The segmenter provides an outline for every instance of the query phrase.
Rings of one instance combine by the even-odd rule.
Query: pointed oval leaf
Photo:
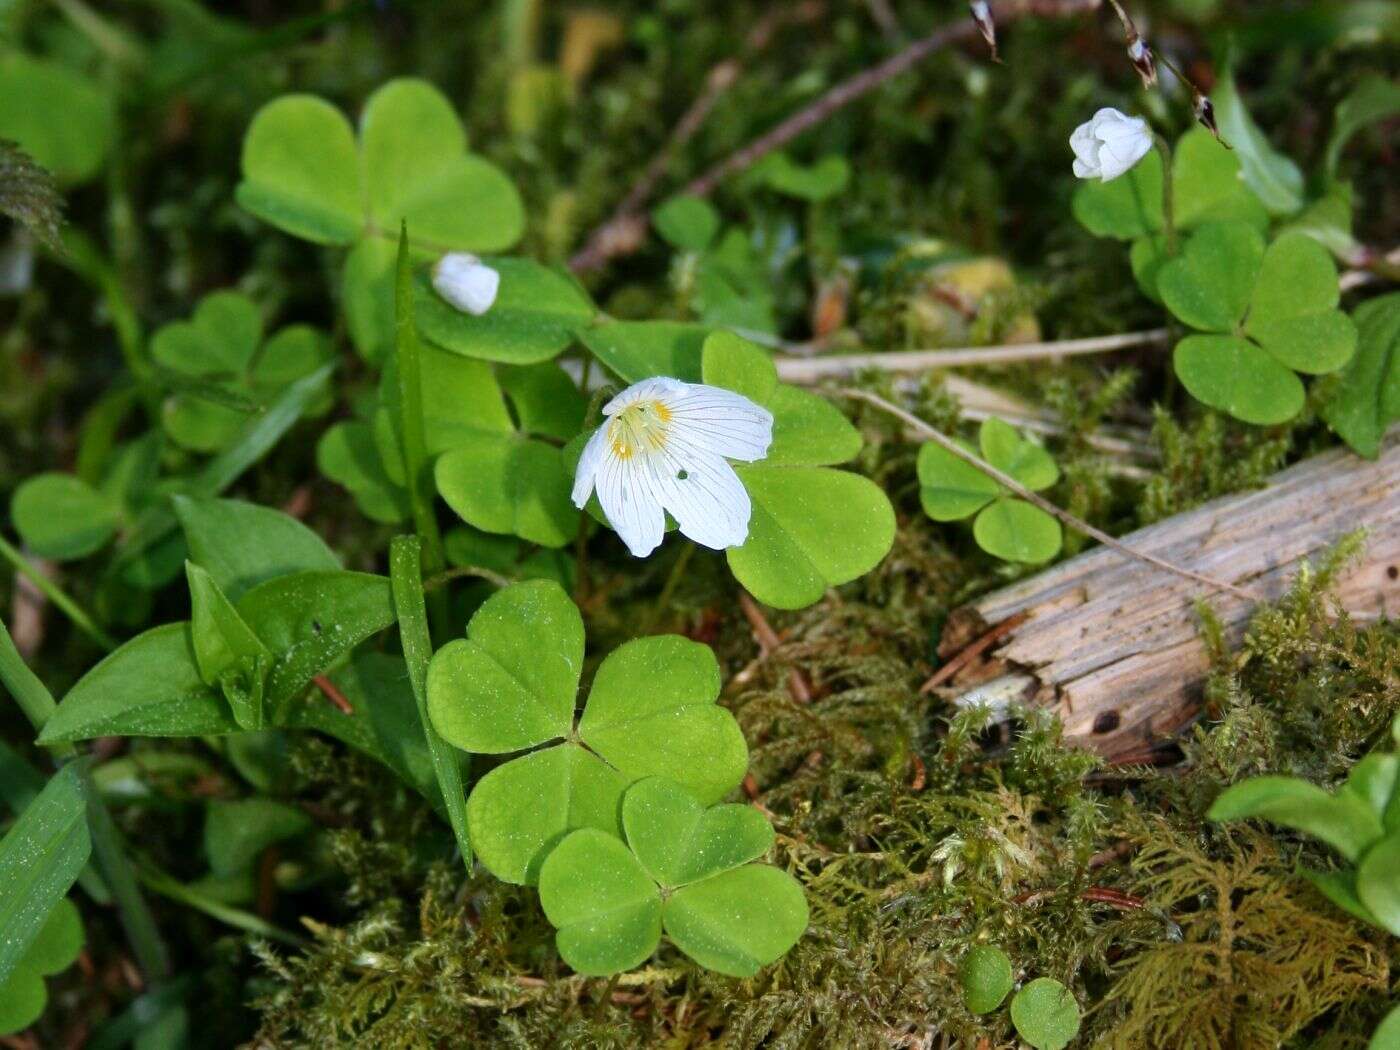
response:
[[[1047,513],[1019,499],[1000,497],[980,512],[974,522],[973,530],[976,541],[982,549],[1003,560],[1031,564],[1039,564],[1049,560],[1059,553],[1062,543],[1060,523]]]
[[[339,109],[315,96],[294,94],[275,99],[257,112],[246,134],[242,150],[242,180],[235,195],[243,209],[294,235],[322,244],[348,245],[358,238],[363,226],[359,157],[353,130]]]
[[[493,595],[477,610],[468,627],[467,639],[450,642],[435,654],[428,670],[427,690],[430,718],[440,735],[455,746],[475,753],[505,753],[530,747],[570,733],[584,654],[584,626],[577,608],[556,582],[536,580],[516,584]]]
[[[1196,399],[1246,422],[1258,425],[1273,425],[1285,422],[1298,414],[1304,403],[1304,388],[1297,375],[1253,343],[1233,336],[1199,335],[1185,338],[1175,348],[1173,362],[1177,376]]]
[[[631,785],[623,799],[622,820],[628,843],[650,875],[663,886],[674,887],[696,882],[760,858],[772,847],[774,831],[762,813],[751,806],[739,804],[719,805],[707,808],[690,792],[669,777],[649,777]]]
[[[236,731],[238,727],[222,698],[203,681],[194,657],[189,623],[179,622],[157,627],[131,639],[96,665],[71,688],[42,730],[38,742],[45,744],[111,735],[140,736],[180,736],[217,735]]]
[[[556,941],[562,958],[579,973],[591,975],[607,975],[635,967],[652,954],[659,944],[662,906],[658,890],[631,852],[619,840],[599,831],[586,829],[574,832],[549,855],[540,874],[540,900],[546,915],[558,931]]]
[[[263,728],[263,694],[267,675],[272,664],[272,655],[249,627],[207,571],[187,560],[186,569],[192,605],[191,636],[197,664],[205,683],[220,689],[229,703],[235,719],[241,728],[253,730]]]
[[[84,557],[102,548],[111,540],[119,524],[119,509],[103,494],[75,476],[61,473],[46,473],[27,479],[15,490],[11,503],[11,516],[16,530],[27,546],[38,556],[60,560],[71,560]]]
[[[620,806],[627,779],[588,751],[573,744],[565,744],[524,755],[490,771],[476,784],[467,802],[467,814],[473,847],[482,863],[498,878],[516,884],[535,884],[547,857],[564,836],[578,828],[590,828],[617,840],[621,840]]]
[[[781,609],[799,609],[820,600],[827,587],[846,583],[871,570],[888,552],[894,540],[894,511],[882,489],[863,476],[822,467],[789,467],[754,464],[735,467],[754,503],[747,542],[725,553],[734,576],[760,601]]]
[[[788,952],[807,928],[809,913],[802,887],[790,874],[768,865],[749,864],[680,888],[668,898],[661,916],[666,935],[690,958],[709,969],[735,977],[750,977]]]
[[[1222,138],[1227,141],[1238,155],[1244,180],[1272,215],[1286,215],[1297,211],[1303,204],[1304,178],[1297,164],[1274,148],[1247,111],[1236,87],[1232,70],[1227,62],[1221,70],[1212,94],[1218,127]]]
[[[1220,794],[1207,813],[1208,818],[1217,821],[1251,818],[1262,819],[1307,833],[1332,846],[1349,860],[1355,861],[1385,834],[1381,821],[1365,801],[1348,793],[1330,795],[1315,785],[1298,779],[1278,776],[1259,776],[1233,785]]]
[[[636,639],[611,652],[600,667],[578,728],[582,741],[631,780],[658,774],[674,779],[707,803],[715,801],[737,786],[747,768],[748,751],[741,731],[730,712],[714,704],[720,692],[720,672],[710,647],[673,635]]]
[[[175,496],[172,502],[186,539],[191,559],[206,570],[231,601],[236,602],[251,588],[267,580],[294,572],[317,570],[335,571],[341,567],[338,558],[316,533],[291,516],[274,509],[240,500]]]
[[[1393,833],[1370,848],[1362,858],[1356,872],[1356,894],[1376,921],[1393,935],[1400,936],[1400,833]]]
[[[518,365],[531,364],[551,359],[572,342],[574,329],[591,321],[597,311],[585,293],[571,279],[531,260],[520,258],[490,257],[482,260],[498,272],[500,280],[497,296],[490,309],[479,317],[456,309],[438,295],[425,274],[416,284],[416,316],[422,334],[442,348],[465,356]]]
[[[1385,824],[1387,811],[1397,797],[1396,792],[1397,782],[1400,778],[1400,755],[1373,753],[1364,757],[1353,766],[1339,792],[1353,795],[1368,805]]]
[[[1377,920],[1361,901],[1356,892],[1356,871],[1349,868],[1340,871],[1332,872],[1323,872],[1304,870],[1300,873],[1332,903],[1342,910],[1368,925],[1379,925]]]

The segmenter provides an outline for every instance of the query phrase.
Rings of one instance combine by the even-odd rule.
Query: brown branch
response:
[[[993,627],[965,647],[941,666],[921,687],[919,691],[922,696],[930,693],[937,687],[950,679],[964,667],[987,649],[1024,622],[1028,614],[1020,612]]]
[[[947,46],[978,37],[981,32],[975,22],[964,16],[924,37],[879,64],[847,78],[801,110],[703,172],[684,187],[682,194],[703,197],[708,196],[723,180],[746,169],[884,83],[904,73]],[[577,273],[598,269],[611,258],[636,250],[649,224],[648,218],[636,210],[622,220],[617,214],[591,237],[586,246],[569,263]],[[1065,18],[1100,8],[1101,0],[1007,0],[994,6],[994,18],[1001,25],[1028,15],[1049,18]],[[662,171],[669,162],[669,154],[662,162]]]
[[[313,683],[336,708],[346,715],[354,715],[354,709],[352,705],[340,690],[324,675],[317,675],[312,679]]]
[[[1219,580],[1170,563],[1153,555],[1129,547],[1107,533],[1059,507],[1021,484],[913,414],[874,394],[861,390],[843,388],[834,392],[841,396],[866,402],[900,420],[921,436],[934,442],[960,460],[974,467],[1021,499],[1035,506],[1073,529],[1126,556],[1217,590],[1227,592],[1250,602],[1256,599],[1250,592],[1231,583]]]
[[[570,268],[579,273],[597,269],[614,256],[626,254],[638,247],[647,230],[648,221],[643,212],[680,149],[699,131],[717,104],[739,78],[747,61],[765,49],[779,29],[787,25],[813,22],[821,16],[826,6],[820,0],[804,0],[792,6],[772,10],[753,27],[747,36],[741,54],[717,63],[705,77],[704,88],[674,127],[664,146],[652,159],[610,216],[590,234],[584,246],[570,259]]]

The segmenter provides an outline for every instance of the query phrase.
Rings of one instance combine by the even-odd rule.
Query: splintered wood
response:
[[[1225,625],[1232,644],[1241,638],[1253,606],[1232,594],[1208,594],[1200,587],[1106,548],[1097,548],[952,613],[939,653],[951,659],[1013,618],[1020,618],[937,690],[951,699],[991,685],[1000,697],[1010,687],[1019,699],[1056,706],[1070,738],[1121,762],[1150,753],[1152,745],[1187,725],[1197,714],[1208,661],[1199,636],[1195,602],[1205,601]],[[1121,538],[1125,544],[1180,566],[1239,585],[1267,600],[1284,595],[1303,561],[1316,561],[1348,533],[1366,530],[1366,557],[1341,578],[1336,593],[1340,604],[1358,621],[1400,612],[1400,427],[1389,433],[1378,461],[1370,463],[1340,448],[1276,474],[1263,490],[1223,498]]]

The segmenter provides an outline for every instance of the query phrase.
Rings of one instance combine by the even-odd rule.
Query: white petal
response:
[[[752,508],[749,495],[734,470],[723,458],[707,454],[694,455],[682,460],[667,451],[656,481],[662,503],[676,520],[682,534],[700,545],[717,550],[742,545],[747,537]]]
[[[634,404],[643,401],[665,400],[685,389],[689,385],[678,380],[667,377],[652,377],[638,382],[625,389],[604,405],[602,411],[605,416],[611,416]]]
[[[665,520],[661,504],[652,489],[651,472],[647,467],[647,457],[635,457],[625,460],[609,454],[604,456],[596,481],[600,503],[611,525],[634,556],[645,557],[659,546],[664,536]]]
[[[1073,172],[1076,177],[1083,179],[1095,178],[1098,177],[1098,171],[1087,163],[1079,159],[1075,159],[1073,163]]]
[[[697,449],[724,457],[749,462],[761,459],[766,455],[772,440],[773,417],[769,411],[735,392],[702,384],[688,384],[684,392],[669,398],[664,402],[672,417],[669,426],[668,445],[673,443],[678,454],[683,456],[688,449]]]
[[[574,484],[571,497],[575,506],[581,509],[585,506],[594,487],[597,474],[607,447],[606,426],[600,426],[586,443],[577,465]]]
[[[441,297],[458,309],[480,317],[494,304],[499,288],[499,274],[470,253],[449,253],[441,258],[433,269],[432,281],[435,289]]]

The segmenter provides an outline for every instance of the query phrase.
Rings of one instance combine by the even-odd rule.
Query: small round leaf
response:
[[[1039,978],[1030,982],[1018,991],[1011,1004],[1011,1015],[1018,1034],[1036,1050],[1062,1050],[1078,1033],[1080,1025],[1080,1012],[1073,994],[1062,983],[1050,978]]]
[[[11,514],[14,525],[26,545],[39,556],[59,560],[71,560],[84,557],[102,548],[114,535],[119,523],[117,509],[105,496],[74,475],[47,473],[30,478],[19,486],[12,497]]]
[[[966,1005],[973,1014],[986,1014],[1000,1006],[1011,989],[1013,981],[1011,963],[1005,952],[993,945],[979,945],[969,950],[962,960],[959,969],[959,979],[963,988]]]
[[[1003,560],[1031,564],[1039,564],[1049,560],[1059,553],[1062,543],[1062,534],[1059,522],[1045,512],[1019,499],[1001,496],[980,512],[974,522],[973,530],[976,541],[982,549]]]
[[[46,986],[42,976],[22,966],[13,970],[6,981],[0,981],[0,1035],[8,1035],[20,1032],[29,1027],[42,1016],[48,1001]]]
[[[701,251],[709,245],[718,231],[720,224],[719,214],[712,205],[703,199],[691,196],[677,196],[666,201],[652,212],[652,222],[660,236],[677,249],[692,251]]]

